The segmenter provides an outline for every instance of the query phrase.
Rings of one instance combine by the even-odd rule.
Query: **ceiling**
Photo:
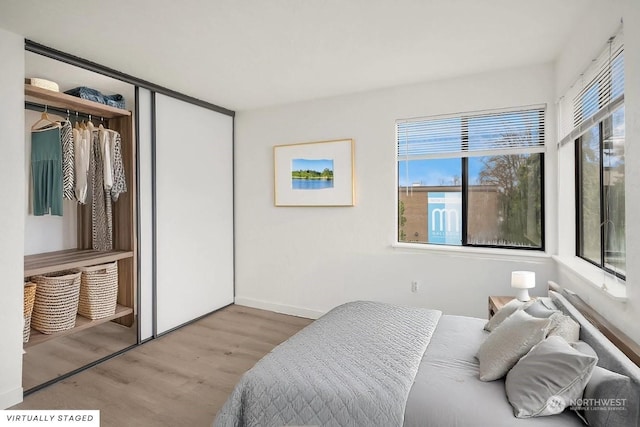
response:
[[[446,78],[498,69],[554,61],[588,6],[609,0],[212,0],[112,0],[108,2],[93,0],[1,0],[0,5],[0,27],[34,41],[236,111]]]

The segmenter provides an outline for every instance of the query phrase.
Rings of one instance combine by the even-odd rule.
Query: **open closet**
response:
[[[78,306],[71,327],[43,333],[40,327],[32,327],[23,348],[23,390],[29,393],[200,318],[234,302],[233,134],[234,112],[94,63],[27,41],[25,61],[25,78],[40,78],[58,83],[59,92],[25,83],[25,202],[24,279],[36,283],[34,312],[38,303],[38,277],[49,275],[66,280],[80,270],[81,283]],[[96,160],[94,164],[96,176],[101,176],[98,165],[113,172],[113,186],[92,183],[84,204],[78,202],[78,193],[62,201],[62,215],[41,215],[42,205],[34,211],[34,178],[31,151],[34,133],[67,121],[96,129],[99,149],[96,159],[108,152],[115,158],[115,152],[103,148],[101,135],[117,133],[126,187],[114,198],[115,170]],[[108,313],[94,318],[82,310],[85,273],[93,268],[117,281],[116,300]],[[77,87],[93,88],[106,95],[121,94],[126,108],[114,107],[63,93]],[[44,211],[54,213],[45,196]],[[104,183],[112,182],[104,175]],[[44,305],[40,297],[40,312]]]
[[[25,177],[27,200],[26,212],[24,273],[25,281],[33,282],[94,266],[113,265],[111,283],[117,280],[115,308],[107,308],[109,312],[92,315],[82,311],[82,304],[71,324],[59,325],[59,305],[69,303],[69,298],[42,297],[35,286],[38,323],[32,321],[30,331],[25,333],[23,365],[23,388],[28,391],[48,383],[56,378],[130,347],[138,342],[136,293],[137,283],[136,200],[136,155],[132,114],[134,103],[134,86],[27,51],[25,58],[26,79],[35,77],[57,82],[59,91],[25,83]],[[63,167],[74,161],[70,190],[65,169],[64,198],[55,197],[54,208],[39,206],[51,195],[44,195],[53,180],[50,176],[43,186],[32,154],[37,138],[50,131],[76,134],[76,141],[71,140],[72,147],[79,148],[77,139],[84,129],[89,137],[83,148],[93,150],[92,137],[99,143],[98,134],[111,145],[111,154],[118,145],[118,175],[125,190],[108,200],[97,190],[106,188],[104,162],[92,158],[94,165],[93,175],[84,171],[84,198],[79,190],[82,172],[77,166],[78,154],[63,155]],[[100,89],[104,93],[121,93],[128,108],[118,108],[67,94],[63,91],[80,86],[89,86]],[[104,227],[98,227],[99,214],[104,218]],[[54,283],[51,288],[54,294],[59,284]],[[88,168],[89,153],[85,153]],[[101,182],[92,182],[98,176]],[[101,308],[94,305],[94,311]]]

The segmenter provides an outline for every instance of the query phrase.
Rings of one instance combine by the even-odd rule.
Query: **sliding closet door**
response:
[[[157,94],[156,101],[156,263],[157,333],[162,333],[233,302],[233,220],[232,117],[166,96]]]
[[[138,268],[140,272],[139,289],[139,312],[138,319],[140,326],[140,341],[145,341],[153,336],[154,285],[153,284],[153,163],[152,149],[153,145],[152,94],[148,89],[139,88],[137,103],[138,122],[139,196],[138,208],[139,212],[139,238],[138,242],[139,256]]]

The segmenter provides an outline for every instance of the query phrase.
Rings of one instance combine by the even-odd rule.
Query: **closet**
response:
[[[126,110],[115,108],[29,85],[25,85],[25,144],[29,144],[31,126],[39,117],[44,108],[57,119],[89,119],[97,126],[101,124],[120,133],[128,191],[113,204],[113,250],[99,251],[91,249],[91,215],[87,208],[65,201],[63,217],[34,217],[26,205],[24,278],[112,262],[118,264],[118,288],[116,314],[93,322],[78,315],[75,328],[48,335],[31,330],[31,339],[24,345],[23,370],[23,389],[28,393],[193,321],[234,302],[234,239],[233,134],[234,112],[64,53],[27,41],[26,77],[38,77],[59,82],[61,91],[80,86],[94,87],[106,94],[122,93],[126,100]],[[31,198],[29,153],[25,152],[25,193]]]
[[[25,277],[33,276],[111,262],[118,261],[118,305],[113,316],[91,322],[79,315],[74,329],[53,335],[45,335],[32,330],[30,340],[24,347],[36,345],[41,342],[104,322],[117,319],[119,323],[130,327],[133,323],[135,276],[135,240],[134,217],[135,186],[129,185],[128,191],[120,195],[117,202],[113,204],[113,251],[99,251],[91,249],[91,220],[87,205],[78,205],[77,249],[69,249],[25,256]],[[131,112],[85,100],[58,92],[54,92],[25,84],[25,93],[27,102],[69,110],[70,113],[77,112],[108,120],[108,128],[116,131],[121,135],[125,176],[134,178],[134,148],[132,142],[132,129]]]
[[[93,321],[77,314],[74,328],[50,334],[41,333],[31,327],[29,341],[24,343],[23,374],[23,388],[28,391],[54,380],[60,376],[127,348],[137,343],[136,298],[137,279],[136,180],[136,155],[132,112],[65,94],[62,86],[59,92],[25,84],[25,113],[26,145],[30,138],[29,129],[43,110],[53,120],[92,120],[96,127],[100,125],[119,133],[127,191],[120,194],[116,202],[112,203],[113,250],[101,251],[92,249],[92,232],[91,201],[85,204],[69,201],[64,202],[64,213],[62,217],[44,216],[33,216],[31,206],[27,206],[24,267],[25,281],[34,276],[53,274],[78,268],[117,262],[118,274],[117,304],[114,314]],[[28,55],[27,69],[49,70],[51,81],[69,79],[80,83],[84,77],[96,84],[98,78],[91,73],[53,60]],[[29,182],[27,194],[30,205],[33,198],[33,185]],[[26,182],[30,181],[29,159],[27,155]]]

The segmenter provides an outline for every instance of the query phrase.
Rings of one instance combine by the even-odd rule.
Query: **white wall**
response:
[[[561,284],[571,289],[633,339],[640,343],[640,287],[638,283],[640,276],[640,266],[637,261],[640,250],[640,226],[632,219],[640,217],[640,149],[637,144],[640,137],[640,82],[634,77],[640,75],[640,4],[635,0],[612,0],[596,4],[585,14],[582,25],[575,28],[556,65],[556,77],[557,95],[560,96],[577,76],[605,46],[606,40],[619,28],[621,17],[624,20],[625,66],[625,117],[626,136],[625,157],[627,270],[626,275],[627,302],[616,301],[595,287],[605,279],[603,274],[591,274],[595,268],[571,259],[575,257],[575,220],[573,143],[559,149],[559,191],[563,196],[559,201],[559,253],[561,262],[557,262],[557,275]]]
[[[552,278],[553,264],[550,258],[506,256],[412,250],[392,248],[395,236],[395,119],[547,103],[547,140],[555,136],[554,83],[552,65],[540,65],[430,83],[408,86],[239,113],[236,119],[236,303],[313,317],[349,300],[367,299],[437,308],[451,314],[487,316],[487,295],[511,294],[509,279],[511,270],[528,269],[537,271],[538,293],[545,293],[544,284]],[[272,149],[274,145],[326,140],[353,137],[355,144],[356,206],[342,208],[294,207],[273,207],[273,166]],[[547,247],[555,249],[555,147],[550,143],[547,167]],[[422,283],[420,293],[410,293],[410,282],[417,279]]]
[[[618,326],[629,333],[636,342],[640,342],[640,285],[640,265],[638,261],[640,253],[640,224],[633,219],[640,218],[640,148],[638,144],[640,140],[640,81],[637,77],[640,73],[640,4],[635,0],[626,0],[624,17],[625,21],[625,72],[626,80],[625,95],[626,115],[625,119],[626,141],[625,148],[626,164],[625,169],[627,234],[626,238],[627,250],[627,284],[629,301],[621,312],[618,307],[613,306],[611,310],[620,316],[615,318]]]
[[[0,100],[0,127],[2,131],[0,165],[0,191],[3,201],[0,211],[0,293],[0,382],[0,408],[6,408],[22,401],[22,354],[23,296],[24,206],[24,186],[18,184],[24,175],[24,134],[23,130],[24,116],[24,94],[23,90],[24,68],[24,38],[0,29]]]

